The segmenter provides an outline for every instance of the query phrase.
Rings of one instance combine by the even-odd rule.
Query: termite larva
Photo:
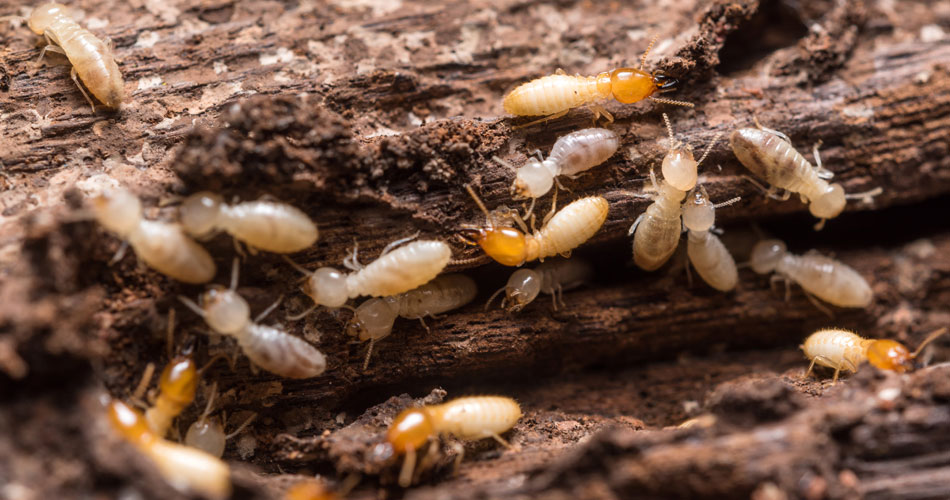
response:
[[[799,193],[803,202],[807,204],[811,214],[820,220],[815,229],[820,230],[826,220],[836,217],[843,211],[847,199],[859,198],[868,199],[880,193],[882,189],[878,188],[867,192],[847,195],[839,183],[829,184],[826,179],[831,179],[834,174],[823,168],[816,143],[813,151],[817,166],[813,166],[798,151],[793,148],[787,136],[775,130],[761,128],[745,128],[734,131],[729,138],[734,154],[745,167],[772,186],[767,192],[770,197],[777,198],[777,191],[784,189],[786,193],[779,199],[787,199],[791,193]]]
[[[305,213],[294,207],[283,203],[261,200],[239,203],[232,205],[226,204],[219,195],[207,192],[201,192],[187,198],[180,208],[180,216],[182,225],[189,234],[196,237],[204,237],[218,230],[224,230],[235,238],[255,248],[276,253],[294,253],[310,247],[317,240],[318,234],[317,227]]]
[[[180,225],[176,224],[145,220],[140,200],[124,188],[103,193],[92,200],[91,209],[96,219],[107,229],[115,233],[132,247],[138,257],[149,266],[179,281],[196,284],[205,283],[211,280],[217,271],[214,262],[205,249],[185,234]]]
[[[738,274],[736,264],[731,254],[718,237],[711,231],[715,222],[715,209],[737,202],[739,197],[720,204],[712,204],[704,187],[700,186],[693,189],[683,206],[683,223],[688,231],[688,241],[687,252],[690,263],[707,284],[716,289],[724,292],[734,289],[738,280]]]
[[[344,260],[344,265],[355,272],[346,274],[332,267],[323,267],[311,272],[287,259],[294,268],[309,277],[301,289],[314,301],[314,306],[293,318],[299,319],[318,306],[334,308],[343,306],[348,299],[363,296],[381,297],[394,295],[411,290],[432,280],[442,271],[451,259],[451,249],[445,242],[434,240],[415,241],[394,249],[393,247],[412,239],[412,237],[391,242],[383,251],[379,258],[364,267],[357,260],[355,247],[352,256]]]
[[[186,493],[197,493],[213,499],[227,499],[231,493],[230,471],[226,463],[215,457],[197,449],[166,440],[151,431],[142,414],[119,401],[114,400],[108,403],[108,417],[112,426],[120,436],[131,443],[142,453],[151,459],[167,482],[177,489]]]
[[[590,128],[576,131],[558,138],[547,159],[531,158],[521,167],[516,167],[496,157],[496,161],[516,171],[516,177],[511,191],[517,196],[527,198],[538,198],[546,194],[552,188],[557,176],[561,175],[569,178],[573,178],[607,160],[616,152],[620,145],[620,138],[614,131],[601,128]]]
[[[216,392],[216,383],[212,388],[205,410],[199,418],[189,426],[184,441],[186,445],[200,449],[212,455],[220,458],[224,452],[227,440],[241,433],[258,415],[252,415],[243,422],[236,430],[229,434],[225,434],[221,421],[225,419],[210,417]]]
[[[389,428],[386,439],[396,453],[407,455],[399,479],[399,484],[407,488],[411,482],[416,460],[416,452],[429,440],[441,434],[447,434],[462,440],[477,440],[491,437],[507,447],[507,443],[500,435],[512,428],[522,416],[520,406],[512,398],[497,396],[475,396],[458,398],[442,404],[406,409],[398,415]]]
[[[67,15],[67,6],[56,3],[48,3],[35,8],[31,13],[28,23],[31,30],[38,35],[43,35],[47,43],[40,53],[40,61],[47,52],[55,52],[66,56],[72,65],[71,76],[95,112],[95,105],[80,83],[80,79],[93,95],[107,107],[117,109],[124,98],[124,83],[110,47]]]
[[[502,265],[511,266],[519,266],[527,262],[557,255],[568,257],[571,251],[591,238],[601,227],[606,220],[609,207],[607,200],[598,196],[585,197],[574,201],[556,213],[552,212],[548,214],[549,219],[540,228],[529,235],[527,227],[518,215],[514,214],[521,229],[496,226],[495,220],[470,186],[465,187],[487,218],[486,226],[464,227],[460,230],[460,235],[466,243],[480,246],[484,252]]]
[[[595,120],[602,115],[609,121],[613,121],[612,115],[597,102],[613,98],[624,104],[634,103],[649,98],[659,102],[692,107],[693,104],[654,97],[654,94],[674,91],[678,81],[659,72],[649,73],[643,70],[647,56],[655,43],[651,43],[641,58],[640,68],[621,67],[609,72],[603,72],[595,76],[569,75],[559,69],[556,74],[538,78],[518,86],[504,97],[503,105],[506,112],[518,116],[545,116],[541,121],[554,119],[564,115],[573,108],[586,105],[595,113]]]
[[[194,312],[203,318],[208,325],[219,334],[233,336],[241,347],[246,356],[254,363],[264,369],[281,376],[291,378],[310,378],[322,374],[326,368],[326,359],[322,353],[307,342],[288,333],[279,327],[262,325],[258,323],[279,304],[280,299],[251,321],[249,304],[236,292],[238,277],[238,262],[235,258],[230,287],[213,286],[200,296],[198,305],[184,296],[179,296],[179,300]]]
[[[801,348],[811,363],[803,378],[808,378],[816,364],[834,369],[833,382],[836,382],[842,370],[856,372],[860,364],[865,361],[880,369],[902,373],[914,369],[914,362],[917,357],[928,344],[941,335],[947,332],[947,328],[938,329],[929,335],[912,354],[904,344],[888,339],[865,339],[855,333],[841,329],[832,328],[818,330],[807,338]]]
[[[836,306],[859,308],[867,307],[873,299],[873,292],[865,279],[850,267],[836,260],[811,251],[801,256],[790,254],[782,240],[762,240],[754,246],[751,256],[750,263],[754,271],[760,274],[775,272],[777,276],[799,284],[810,298],[814,296]],[[816,306],[821,307],[816,301]]]
[[[577,287],[587,282],[593,273],[591,266],[585,261],[578,259],[558,259],[547,261],[538,265],[533,269],[518,269],[509,278],[507,284],[492,295],[485,305],[486,310],[497,295],[504,292],[505,296],[501,303],[501,308],[506,308],[508,312],[518,312],[535,300],[539,293],[551,294],[554,311],[558,308],[558,301],[563,305],[563,291]]]

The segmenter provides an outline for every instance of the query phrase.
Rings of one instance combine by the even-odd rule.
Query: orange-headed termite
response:
[[[803,378],[808,377],[816,364],[834,369],[833,382],[836,382],[842,370],[856,372],[860,364],[865,361],[880,369],[902,373],[914,369],[914,362],[917,357],[928,344],[941,335],[947,332],[947,328],[940,328],[929,335],[912,354],[904,344],[888,339],[865,339],[853,332],[835,328],[817,330],[807,338],[801,348],[811,363]]]
[[[688,232],[687,254],[690,262],[705,282],[715,289],[726,292],[735,288],[738,280],[737,266],[731,254],[716,234],[712,233],[715,221],[715,209],[737,202],[740,198],[734,198],[723,203],[714,205],[710,200],[703,185],[692,190],[683,206],[683,223]]]
[[[591,266],[585,260],[576,259],[559,259],[549,260],[540,264],[533,269],[520,269],[511,274],[506,285],[491,296],[485,305],[486,310],[497,295],[504,292],[506,296],[502,299],[501,307],[506,308],[508,312],[518,312],[535,300],[539,293],[551,294],[554,311],[558,308],[558,301],[563,305],[563,291],[577,287],[587,282],[593,273]]]
[[[93,95],[107,107],[117,109],[124,98],[124,82],[109,45],[75,22],[67,13],[68,7],[57,3],[48,3],[35,8],[31,13],[28,23],[30,28],[34,33],[44,36],[47,44],[41,51],[40,61],[47,52],[60,53],[68,58],[72,66],[71,76],[95,112],[95,104],[80,84],[80,80]]]
[[[187,198],[179,209],[182,226],[191,235],[197,237],[205,237],[219,230],[224,230],[235,238],[254,248],[276,253],[294,253],[308,248],[317,240],[318,234],[317,227],[305,213],[295,207],[279,202],[260,200],[229,205],[218,195],[207,192],[201,192]]]

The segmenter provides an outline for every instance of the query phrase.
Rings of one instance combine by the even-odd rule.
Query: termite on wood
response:
[[[815,145],[813,150],[816,166],[811,165],[792,145],[789,138],[780,132],[761,127],[757,128],[745,128],[734,131],[729,138],[734,154],[745,167],[772,186],[766,193],[770,197],[785,200],[793,193],[799,193],[802,201],[807,204],[811,214],[820,219],[814,229],[819,230],[823,227],[826,220],[836,217],[843,211],[847,199],[859,198],[869,200],[881,192],[881,188],[854,194],[845,194],[843,187],[837,183],[831,184],[826,181],[835,175],[823,167],[818,151],[819,144]],[[786,190],[781,197],[776,194],[781,190]]]
[[[750,261],[751,266],[756,273],[765,274],[774,272],[773,280],[782,279],[798,283],[817,307],[824,309],[819,303],[813,300],[812,295],[838,307],[863,308],[869,306],[873,298],[873,292],[865,279],[852,268],[834,259],[822,255],[813,250],[801,256],[790,254],[782,241],[773,239],[760,241],[753,249]]]
[[[278,326],[266,326],[258,323],[279,304],[280,299],[251,321],[249,304],[236,291],[238,280],[238,262],[236,258],[233,267],[230,287],[213,286],[200,296],[198,305],[184,296],[179,296],[180,301],[203,319],[217,333],[234,337],[247,357],[255,364],[266,370],[281,376],[291,378],[310,378],[322,374],[326,368],[326,358],[321,352],[305,341],[288,333]]]
[[[200,449],[212,455],[220,458],[224,452],[227,440],[239,435],[257,417],[256,413],[247,418],[236,430],[229,434],[225,434],[222,421],[226,421],[225,417],[217,418],[209,417],[212,410],[215,397],[217,391],[215,383],[211,389],[209,398],[204,411],[198,419],[190,425],[186,433],[184,443],[189,446]]]
[[[297,208],[284,203],[262,200],[243,202],[231,205],[224,202],[220,196],[209,192],[201,192],[188,197],[183,203],[179,210],[182,225],[190,235],[200,238],[207,237],[220,229],[252,247],[275,253],[294,253],[308,248],[317,240],[318,232],[317,227],[307,215]]]
[[[734,198],[726,202],[714,205],[710,200],[704,186],[699,186],[691,192],[683,206],[683,223],[688,232],[687,252],[690,263],[707,284],[720,291],[729,291],[736,287],[738,279],[737,266],[731,254],[718,237],[712,231],[715,221],[715,209],[737,202],[740,198]]]
[[[150,267],[179,281],[195,284],[205,283],[211,280],[216,272],[215,263],[205,249],[185,234],[180,225],[176,224],[145,220],[141,203],[137,197],[122,188],[106,192],[92,199],[91,209],[96,220],[107,229],[115,233],[132,247],[138,257]],[[116,258],[121,258],[121,249]]]
[[[552,188],[557,176],[564,176],[572,179],[607,160],[616,152],[620,145],[620,138],[614,131],[601,128],[589,128],[576,131],[558,138],[547,159],[540,158],[531,158],[522,167],[516,167],[496,157],[493,160],[516,171],[516,178],[512,186],[512,191],[516,196],[535,199],[543,196]]]
[[[580,286],[588,281],[593,273],[591,266],[585,261],[578,259],[554,259],[541,263],[533,269],[520,269],[511,274],[506,285],[494,293],[489,299],[485,305],[486,310],[497,295],[504,292],[505,296],[501,303],[501,308],[506,308],[508,312],[518,312],[535,300],[539,293],[551,295],[553,308],[557,311],[558,303],[564,304],[563,291]]]
[[[398,415],[389,428],[386,439],[396,453],[406,456],[399,478],[399,484],[404,487],[409,487],[416,461],[416,452],[429,440],[437,437],[441,434],[450,435],[462,440],[478,440],[491,437],[507,447],[507,443],[500,435],[512,428],[523,415],[517,401],[507,397],[495,396],[475,396],[458,398],[442,404],[406,409]]]
[[[624,104],[634,103],[647,98],[664,103],[692,107],[690,103],[654,97],[655,94],[669,92],[675,89],[679,81],[659,72],[649,73],[643,70],[646,59],[656,40],[654,39],[641,58],[641,64],[639,68],[622,67],[593,76],[569,75],[559,69],[556,74],[538,78],[517,87],[504,97],[503,105],[506,112],[518,116],[545,116],[542,119],[525,125],[532,125],[541,121],[555,119],[565,115],[573,108],[586,105],[593,111],[595,121],[602,115],[611,123],[614,117],[598,102],[612,98]]]
[[[150,458],[166,481],[175,488],[187,494],[197,493],[212,499],[224,499],[230,497],[231,491],[230,471],[227,465],[219,459],[203,451],[191,447],[168,441],[151,431],[142,414],[119,401],[113,400],[107,403],[108,419],[113,429],[123,438],[135,446],[141,453]]]
[[[912,354],[907,347],[896,341],[888,339],[865,339],[853,332],[836,328],[820,329],[809,336],[800,347],[811,362],[803,378],[808,378],[816,364],[834,369],[833,382],[836,382],[842,370],[856,372],[861,363],[865,361],[880,369],[902,373],[913,369],[916,358],[930,342],[947,332],[947,328],[941,328],[931,333]]]
[[[517,214],[513,214],[522,230],[510,227],[498,227],[494,218],[470,186],[465,187],[487,218],[485,226],[463,227],[460,231],[460,237],[468,244],[480,246],[484,252],[502,265],[511,266],[519,266],[527,262],[557,255],[569,257],[571,251],[591,238],[601,227],[606,220],[609,207],[607,200],[598,196],[587,197],[576,200],[557,212],[552,208],[540,230],[529,233],[524,221]]]
[[[391,333],[396,316],[408,319],[419,319],[423,326],[428,330],[423,318],[427,316],[434,316],[463,306],[472,301],[477,293],[477,286],[471,278],[460,274],[440,275],[428,283],[409,291],[393,296],[369,299],[356,308],[353,316],[346,326],[346,333],[351,336],[356,336],[362,341],[370,341],[370,346],[364,364],[364,370],[368,365],[374,342],[386,337]]]
[[[41,50],[40,61],[48,51],[66,55],[72,65],[71,76],[95,112],[95,104],[83,88],[82,83],[101,102],[108,108],[118,109],[124,98],[124,82],[113,55],[111,47],[74,21],[67,13],[68,7],[57,3],[48,3],[35,8],[30,15],[28,23],[31,30],[38,35],[43,35],[48,44]]]

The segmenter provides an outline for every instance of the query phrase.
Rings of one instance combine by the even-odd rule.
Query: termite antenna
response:
[[[845,199],[861,199],[869,203],[871,202],[873,197],[877,196],[883,193],[883,187],[878,187],[871,190],[863,192],[857,193],[845,194]]]
[[[670,144],[669,149],[672,150],[676,147],[677,143],[675,139],[670,119],[666,113],[663,113],[663,118],[668,131]]]
[[[647,58],[649,54],[655,45],[658,39],[659,35],[657,33],[653,38],[641,57],[641,64],[639,68],[642,72],[644,66]]]
[[[249,425],[257,418],[258,414],[254,413],[239,426],[236,430],[229,434],[225,435],[225,440],[228,440],[238,435],[246,429],[248,425]]]
[[[664,98],[660,97],[656,97],[650,96],[649,98],[654,101],[665,104],[680,106],[690,108],[694,108],[695,104],[688,102],[669,99]]]
[[[489,225],[489,226],[493,227],[494,225],[492,218],[487,208],[481,199],[480,199],[471,186],[471,184],[466,184],[465,188],[484,214]]]
[[[717,209],[731,205],[741,200],[741,197],[735,197],[731,199],[717,204],[714,204],[713,207]]]
[[[294,261],[289,257],[285,255],[282,255],[282,258],[296,270],[305,276],[309,276],[313,274],[313,273],[305,268]]]
[[[197,304],[187,297],[179,295],[178,300],[195,313],[203,318],[205,314],[201,307]]]
[[[166,354],[168,359],[172,359],[173,350],[176,313],[173,307],[169,309],[166,330]]]
[[[496,156],[492,156],[492,160],[498,163],[503,166],[512,170],[517,170],[517,167],[511,163]]]
[[[721,131],[716,134],[711,142],[707,146],[697,163],[697,169],[700,164],[706,159],[714,145],[716,144],[723,134]],[[720,168],[721,171],[721,165]]]
[[[229,288],[230,291],[235,291],[237,287],[239,275],[239,266],[240,258],[235,257],[232,262],[232,267],[231,280]]]
[[[935,331],[930,334],[918,347],[911,356],[912,358],[916,358],[922,351],[926,346],[942,335],[948,332],[948,327],[942,327]]]
[[[488,311],[490,307],[491,302],[493,302],[496,297],[505,290],[507,286],[504,286],[500,288],[495,292],[494,292],[485,304],[484,309],[484,311]]]

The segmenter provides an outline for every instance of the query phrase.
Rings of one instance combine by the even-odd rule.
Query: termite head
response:
[[[31,14],[28,21],[29,28],[37,35],[42,35],[60,15],[65,15],[69,16],[70,12],[69,8],[63,4],[53,3],[49,3],[40,6],[34,9]]]
[[[694,189],[689,194],[683,208],[683,224],[691,231],[707,231],[715,224],[715,207],[710,201],[705,189],[702,185]]]
[[[186,406],[194,401],[196,392],[198,377],[196,365],[190,356],[179,356],[171,360],[162,372],[159,383],[159,388],[163,396],[167,397],[182,406]]]
[[[96,220],[110,231],[123,236],[130,234],[142,219],[142,208],[140,200],[134,195],[125,189],[117,189],[108,191],[92,199],[91,208]]]
[[[519,269],[512,274],[507,283],[505,288],[506,298],[503,306],[507,305],[508,312],[517,312],[521,310],[535,299],[541,291],[541,279],[537,272],[527,269]]]
[[[243,330],[250,321],[250,310],[248,304],[238,293],[233,290],[219,286],[214,286],[200,296],[200,303],[204,313],[204,319],[211,328],[221,334],[233,335]]]
[[[349,298],[349,294],[347,286],[347,276],[343,273],[336,269],[331,267],[321,267],[311,274],[307,280],[306,284],[302,287],[302,291],[312,299],[315,304],[327,307],[334,308],[342,307]]]
[[[668,153],[663,159],[661,170],[663,175],[663,179],[672,186],[681,191],[688,191],[696,185],[698,176],[698,164],[694,157],[690,148],[682,143],[678,143],[673,145]]]
[[[403,454],[410,450],[419,450],[429,438],[435,434],[435,427],[429,412],[424,408],[408,408],[399,414],[393,422],[387,432],[387,441],[393,448],[396,453]]]
[[[846,199],[844,191],[840,184],[835,183],[829,186],[828,190],[820,196],[809,203],[809,210],[813,216],[822,219],[829,219],[838,216],[843,210],[846,203]]]
[[[362,341],[382,339],[391,333],[396,315],[385,298],[371,298],[357,307],[353,316],[346,325],[346,333],[351,336],[357,337]]]
[[[460,230],[459,238],[466,243],[480,246],[486,254],[501,264],[508,266],[519,266],[525,262],[526,246],[526,239],[524,233],[517,229],[508,227],[467,227]]]
[[[186,232],[193,236],[199,237],[204,236],[212,232],[217,225],[222,206],[224,202],[221,196],[208,192],[201,192],[190,196],[183,202],[179,210],[180,218],[181,223]]]
[[[227,437],[219,418],[215,417],[207,418],[203,417],[191,424],[186,432],[185,443],[189,446],[203,450],[217,457],[222,457],[226,444]]]
[[[512,187],[513,192],[517,197],[532,198],[538,198],[550,191],[553,186],[554,178],[551,171],[545,163],[549,160],[540,161],[535,158],[530,158],[526,164],[517,169],[515,182]]]
[[[894,371],[900,373],[913,370],[915,357],[906,346],[896,341],[887,339],[882,340],[875,340],[870,343],[867,350],[867,358],[869,363],[880,369]]]
[[[108,404],[107,408],[108,418],[113,428],[125,439],[136,444],[143,445],[155,440],[156,436],[151,432],[143,415],[136,410],[117,400],[111,400]]]
[[[611,91],[615,99],[622,103],[634,103],[642,100],[652,95],[660,89],[655,82],[655,76],[635,68],[617,68],[611,72],[610,76],[611,86]]]
[[[771,240],[764,240],[757,243],[753,249],[750,260],[751,266],[756,273],[765,274],[774,271],[781,259],[785,256],[787,249],[786,245],[782,241],[773,239]]]

